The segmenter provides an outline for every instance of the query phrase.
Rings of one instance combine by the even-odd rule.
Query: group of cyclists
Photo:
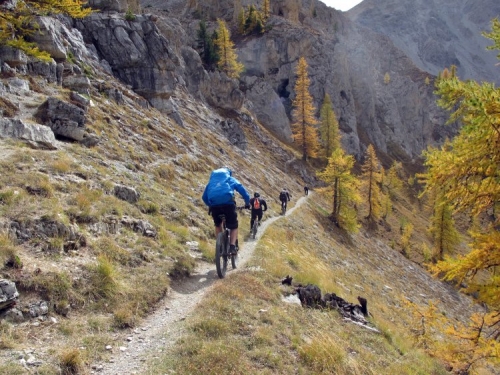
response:
[[[222,222],[221,215],[225,215],[226,226],[230,230],[230,254],[237,254],[238,222],[234,192],[236,190],[240,194],[245,203],[244,209],[251,209],[250,230],[253,226],[256,219],[260,225],[263,214],[267,209],[267,202],[260,196],[259,192],[255,192],[252,198],[240,182],[232,176],[232,171],[227,167],[222,167],[211,172],[209,181],[205,188],[202,197],[203,202],[209,207],[209,212],[212,216],[215,227],[215,233],[216,237],[222,230]],[[279,199],[281,203],[282,213],[286,212],[287,204],[291,200],[291,195],[285,187],[279,194]],[[308,194],[307,185],[304,189],[305,194]]]

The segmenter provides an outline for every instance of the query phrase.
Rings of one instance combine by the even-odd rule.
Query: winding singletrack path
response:
[[[197,266],[190,277],[172,282],[168,295],[153,313],[142,321],[139,327],[134,328],[123,340],[120,346],[111,348],[113,353],[111,358],[107,363],[92,365],[92,372],[105,375],[152,374],[147,368],[147,363],[161,352],[166,350],[173,345],[182,334],[185,328],[184,320],[192,312],[214,283],[223,281],[218,278],[214,264],[201,261]],[[248,261],[252,257],[258,241],[270,225],[284,217],[280,215],[269,219],[263,220],[255,239],[248,240],[240,249],[238,256],[238,269],[234,270],[228,269],[228,274],[243,268]],[[286,216],[290,215],[306,201],[307,195],[297,200],[296,204],[286,212]],[[310,190],[309,195],[313,194]]]

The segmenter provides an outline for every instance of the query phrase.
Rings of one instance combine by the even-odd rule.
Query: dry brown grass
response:
[[[307,374],[446,374],[445,367],[415,346],[411,331],[413,316],[403,307],[400,294],[391,290],[401,287],[397,280],[403,280],[405,259],[400,256],[397,264],[387,267],[390,262],[381,258],[394,259],[385,251],[394,252],[390,248],[361,234],[351,237],[334,227],[327,217],[328,212],[317,208],[329,206],[320,196],[314,195],[308,206],[286,219],[281,220],[268,229],[258,245],[247,270],[234,274],[217,284],[192,317],[186,321],[191,331],[179,340],[175,348],[154,363],[154,371],[162,372],[173,368],[177,374],[205,373],[212,374],[253,373],[276,374],[300,373]],[[367,296],[372,315],[371,322],[381,333],[377,333],[344,321],[337,312],[308,309],[284,303],[280,296],[290,291],[278,282],[287,274],[293,275],[295,282],[317,284],[324,293],[333,292],[351,302],[356,303],[356,295]],[[239,361],[233,362],[218,353],[229,349],[238,352]],[[406,285],[405,294],[416,297],[422,292]]]

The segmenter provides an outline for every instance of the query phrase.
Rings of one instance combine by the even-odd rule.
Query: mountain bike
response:
[[[256,236],[258,230],[258,227],[260,223],[257,219],[255,219],[251,230],[251,236],[253,240],[254,238],[255,240]]]
[[[218,235],[216,240],[215,259],[216,268],[219,278],[224,278],[226,274],[228,261],[230,259],[233,270],[237,268],[237,254],[229,254],[230,242],[230,236],[231,230],[226,227],[225,215],[219,215],[222,221],[221,226],[222,226],[222,230]],[[238,243],[238,238],[235,244],[237,252],[239,250]],[[241,210],[245,207],[237,207],[238,210]]]
[[[287,206],[287,202],[283,201],[281,203],[281,215],[285,215],[287,207],[285,206]]]

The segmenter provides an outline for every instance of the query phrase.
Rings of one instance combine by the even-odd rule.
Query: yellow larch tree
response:
[[[473,80],[461,81],[456,74],[456,70],[453,66],[451,70],[443,71],[435,82],[439,98],[438,105],[451,112],[450,122],[459,122],[463,125],[458,135],[438,149],[430,148],[424,153],[427,170],[425,174],[425,191],[430,193],[435,189],[442,189],[442,199],[456,212],[471,215],[476,223],[469,231],[471,239],[470,252],[453,256],[445,254],[443,260],[429,267],[434,274],[460,285],[463,291],[474,296],[489,307],[485,314],[472,316],[467,327],[455,327],[449,331],[461,345],[437,354],[455,362],[454,367],[466,374],[479,367],[485,362],[498,366],[500,362],[500,216],[498,212],[500,205],[500,89],[487,82],[479,83]],[[500,49],[500,20],[494,19],[491,32],[482,34],[495,42],[489,49]]]
[[[227,74],[230,78],[238,78],[244,67],[237,59],[237,55],[235,50],[234,45],[230,37],[230,33],[224,21],[218,18],[217,23],[218,21],[217,37],[215,41],[215,44],[217,48],[219,59],[217,64],[219,69]]]
[[[331,100],[329,95],[326,93],[320,111],[320,133],[326,159],[329,158],[335,150],[339,149],[341,145],[340,141],[341,139],[338,121],[334,112],[332,106]]]
[[[270,0],[263,0],[262,8],[262,12],[264,21],[265,23],[267,21],[270,15]]]
[[[331,220],[339,227],[351,232],[355,232],[358,228],[357,215],[355,205],[360,201],[359,192],[359,181],[351,172],[354,165],[354,158],[350,155],[345,154],[342,148],[336,148],[328,160],[328,165],[323,171],[318,173],[318,177],[323,181],[327,183],[327,191],[332,197],[332,207]]]
[[[316,157],[318,149],[318,135],[315,127],[317,121],[314,115],[316,110],[314,106],[312,97],[309,92],[310,81],[307,70],[308,66],[304,57],[300,57],[296,72],[297,78],[294,89],[295,93],[295,97],[293,101],[292,120],[292,129],[294,140],[302,150],[302,160],[306,161],[308,157]]]
[[[376,154],[374,147],[370,143],[365,153],[365,160],[362,166],[362,179],[365,190],[368,207],[368,213],[366,217],[367,220],[375,220],[379,219],[381,210],[381,193],[379,185],[382,177],[381,170],[381,166]]]
[[[48,62],[51,58],[49,53],[40,50],[35,43],[29,42],[26,38],[33,34],[37,31],[37,27],[33,19],[37,16],[52,14],[64,14],[76,18],[83,18],[92,12],[92,9],[85,7],[86,1],[80,0],[17,0],[19,1],[13,2],[14,6],[10,8],[4,6],[0,12],[0,45],[6,45],[20,50],[31,56]]]

